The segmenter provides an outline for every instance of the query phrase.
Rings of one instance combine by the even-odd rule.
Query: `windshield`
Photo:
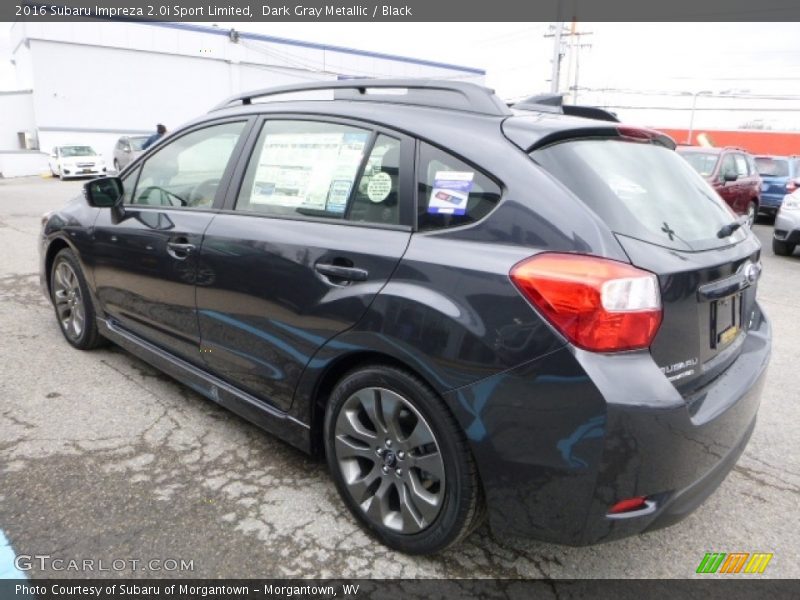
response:
[[[699,174],[705,177],[710,177],[713,173],[720,154],[692,151],[694,152],[678,152]]]
[[[142,136],[140,137],[133,137],[129,138],[130,144],[133,151],[141,151],[144,144],[148,138],[148,136]]]
[[[87,146],[65,146],[61,148],[61,155],[64,157],[69,157],[92,156],[96,155],[95,151],[91,147]]]
[[[706,181],[675,152],[659,145],[623,141],[616,139],[587,139],[559,143],[531,152],[532,158],[558,179],[603,219],[615,233],[636,238],[666,247],[685,250],[705,250],[741,241],[747,234],[740,228],[730,236],[720,239],[717,235],[721,228],[735,220],[736,216]]]
[[[767,157],[757,157],[755,161],[758,173],[762,176],[773,177],[789,177],[789,167],[788,160],[784,159],[778,159]]]

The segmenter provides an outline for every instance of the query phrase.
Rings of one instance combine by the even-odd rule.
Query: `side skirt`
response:
[[[279,438],[307,453],[311,452],[310,435],[310,426],[250,395],[193,365],[157,347],[106,319],[97,318],[98,327],[102,335],[129,352],[186,385],[195,391]]]

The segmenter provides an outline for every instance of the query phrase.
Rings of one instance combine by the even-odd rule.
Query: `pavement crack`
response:
[[[30,430],[36,429],[36,426],[13,415],[11,410],[7,410],[0,415],[7,420],[25,429]]]
[[[787,492],[798,495],[800,494],[800,487],[792,485],[784,486],[777,485],[770,482],[764,477],[766,474],[745,466],[737,464],[733,470],[753,482],[777,491]]]

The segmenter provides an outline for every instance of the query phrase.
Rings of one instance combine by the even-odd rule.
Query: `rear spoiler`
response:
[[[509,104],[510,108],[535,112],[540,112],[555,113],[584,118],[615,122],[620,122],[615,113],[597,107],[574,105],[567,105],[563,104],[563,97],[559,94],[542,94],[532,96],[516,103]]]

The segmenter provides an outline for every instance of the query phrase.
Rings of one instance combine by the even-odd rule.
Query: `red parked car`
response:
[[[678,153],[702,176],[706,179],[732,209],[739,215],[748,215],[748,225],[752,225],[759,210],[762,181],[755,164],[754,158],[743,149],[732,147],[719,148],[709,147],[686,146],[677,148]]]

